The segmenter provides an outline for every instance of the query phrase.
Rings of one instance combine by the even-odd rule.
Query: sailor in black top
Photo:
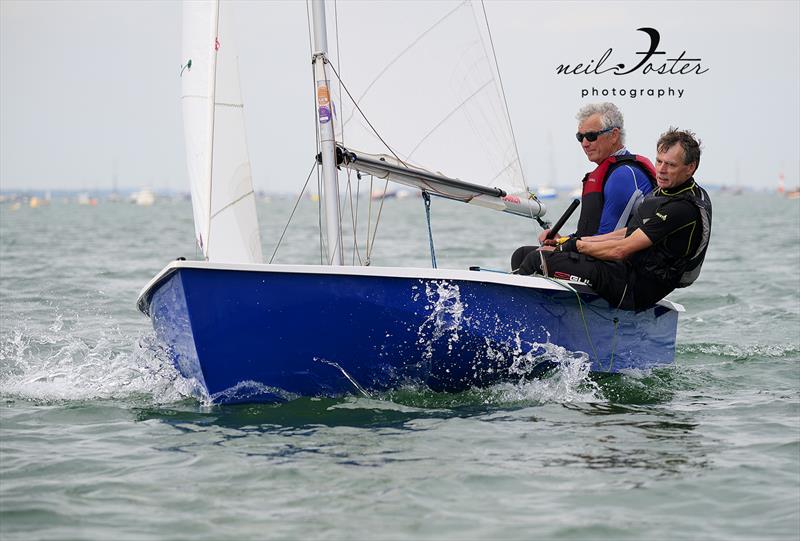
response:
[[[711,203],[707,193],[691,179],[674,189],[657,189],[652,196],[644,200],[627,233],[632,234],[638,227],[654,244],[649,248],[632,254],[629,260],[636,274],[634,293],[637,307],[652,305],[677,287],[687,287],[697,278],[708,244],[711,219]]]
[[[555,253],[545,255],[537,271],[554,277],[581,281],[590,286],[613,305],[623,309],[641,310],[651,306],[677,287],[686,287],[697,278],[708,246],[711,223],[711,203],[707,193],[691,178],[699,165],[700,151],[699,143],[691,132],[672,129],[659,138],[656,165],[658,189],[646,197],[636,212],[629,226],[607,234],[579,239],[563,237]]]

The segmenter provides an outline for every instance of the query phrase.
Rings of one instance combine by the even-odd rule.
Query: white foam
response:
[[[23,323],[0,340],[0,395],[47,401],[102,399],[117,399],[146,396],[156,403],[168,403],[182,400],[188,397],[202,398],[202,390],[196,381],[184,378],[178,373],[164,351],[156,345],[152,331],[140,337],[124,335],[113,323],[101,332],[98,339],[90,340],[82,336],[79,329],[65,328],[63,316],[57,315],[53,323],[43,330],[32,330]]]
[[[576,402],[583,403],[603,401],[599,386],[589,377],[591,365],[588,355],[582,352],[571,352],[560,346],[549,343],[533,343],[526,354],[515,357],[510,370],[521,378],[516,382],[501,383],[492,387],[493,401],[509,402],[530,401],[541,403],[565,403]],[[553,363],[555,367],[539,378],[529,380],[528,376],[543,362]]]

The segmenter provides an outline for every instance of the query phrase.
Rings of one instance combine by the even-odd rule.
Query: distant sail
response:
[[[196,237],[206,259],[220,262],[259,263],[263,261],[260,236],[244,126],[243,105],[239,84],[238,57],[231,30],[230,2],[185,0],[183,4],[183,40],[182,99],[188,170],[190,179]]]

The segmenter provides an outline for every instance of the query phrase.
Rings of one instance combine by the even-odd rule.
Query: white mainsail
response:
[[[183,42],[182,99],[187,159],[197,241],[207,260],[220,262],[259,263],[263,261],[257,215],[244,127],[243,106],[239,84],[238,59],[231,32],[232,22],[227,3],[221,3],[217,0],[186,0],[183,4]]]
[[[527,188],[504,102],[503,93],[484,14],[479,3],[457,2],[426,2],[423,6],[401,2],[340,2],[335,5],[339,15],[328,26],[339,30],[337,37],[329,41],[339,47],[330,54],[330,60],[358,104],[359,112],[332,75],[331,87],[338,109],[335,121],[337,141],[349,149],[384,158],[397,164],[405,164],[437,174],[502,190],[510,195],[527,196]],[[369,19],[370,25],[358,23]]]

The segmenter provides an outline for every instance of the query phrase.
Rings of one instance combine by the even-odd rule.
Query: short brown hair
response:
[[[676,144],[680,144],[684,151],[684,165],[688,165],[694,162],[698,167],[700,162],[701,152],[701,140],[697,139],[694,132],[687,130],[680,130],[671,126],[670,129],[661,135],[657,143],[657,152],[666,152]]]

